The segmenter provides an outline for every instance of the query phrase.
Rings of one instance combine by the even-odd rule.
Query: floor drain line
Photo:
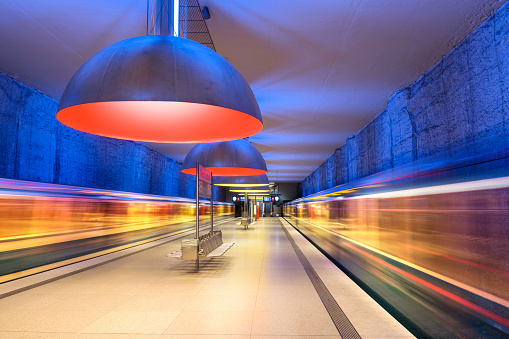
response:
[[[358,339],[362,337],[358,333],[332,295],[309,262],[292,237],[280,219],[279,219],[281,226],[290,242],[300,261],[326,309],[342,338],[347,339]]]

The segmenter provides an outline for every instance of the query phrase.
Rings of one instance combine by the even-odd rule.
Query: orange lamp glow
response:
[[[227,108],[203,104],[182,102],[146,101],[118,101],[116,102],[102,102],[83,104],[66,108],[57,113],[57,119],[64,124],[75,129],[92,134],[122,139],[151,142],[166,142],[170,140],[174,143],[209,142],[215,142],[236,139],[259,132],[263,126],[259,120],[247,114]],[[182,127],[193,125],[192,129]]]
[[[226,167],[205,167],[212,172],[213,176],[250,176],[264,174],[268,172],[266,170],[249,168]],[[183,169],[182,172],[186,174],[196,175],[196,169]]]

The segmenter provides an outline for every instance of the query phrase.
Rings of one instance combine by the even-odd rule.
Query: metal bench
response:
[[[222,238],[222,230],[210,232],[201,236],[197,239],[183,239],[181,249],[168,254],[167,257],[171,257],[183,260],[197,260],[197,254],[209,257],[214,257],[221,256],[235,244],[235,242],[229,243],[223,243]],[[198,251],[196,248],[198,245]]]

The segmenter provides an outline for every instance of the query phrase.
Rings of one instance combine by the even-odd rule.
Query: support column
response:
[[[153,0],[148,2],[147,35],[169,35],[179,37],[180,35],[180,0]]]

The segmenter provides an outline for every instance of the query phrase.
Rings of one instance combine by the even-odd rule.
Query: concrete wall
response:
[[[434,66],[414,83],[394,94],[389,100],[386,108],[357,134],[348,138],[345,144],[341,147],[314,172],[301,183],[300,190],[304,196],[375,173],[433,155],[469,144],[476,140],[484,139],[494,143],[506,143],[507,125],[509,117],[509,3],[507,3]],[[474,148],[468,150],[474,156],[481,150]],[[502,135],[501,141],[491,136]]]
[[[298,183],[279,183],[279,190],[281,201],[289,201],[294,200],[300,197],[299,187]]]
[[[181,164],[140,143],[97,136],[74,130],[62,124],[56,120],[57,101],[0,73],[0,177],[14,179],[142,193],[195,198],[195,177],[181,173]],[[225,189],[217,188],[215,192],[216,200],[225,201]]]

